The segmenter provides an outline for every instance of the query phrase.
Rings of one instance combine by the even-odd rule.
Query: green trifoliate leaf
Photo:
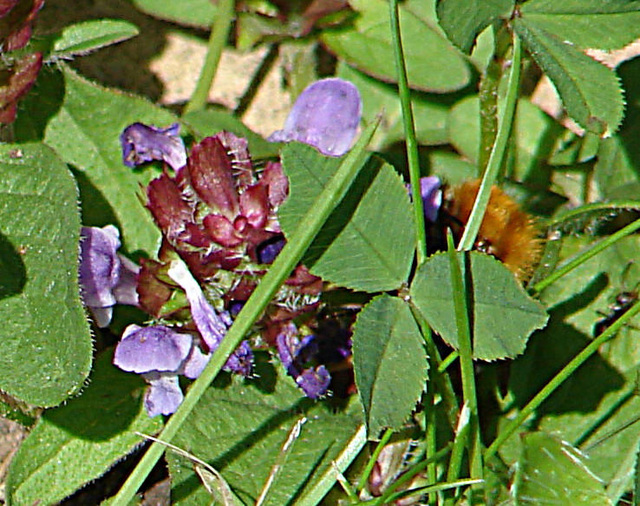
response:
[[[497,18],[503,16],[509,16],[514,6],[515,0],[438,0],[436,6],[439,23],[451,41],[465,53],[470,53],[477,36],[490,24]]]
[[[408,418],[424,390],[428,367],[423,338],[408,305],[400,298],[382,295],[374,299],[359,313],[353,336],[353,358],[356,386],[365,411],[369,436],[375,438],[383,428],[399,429]]]
[[[0,389],[30,404],[47,407],[57,405],[81,388],[89,372],[92,359],[91,335],[79,294],[78,271],[80,220],[77,201],[78,194],[75,182],[65,165],[52,150],[40,144],[0,145],[0,297]]]
[[[270,364],[258,357],[257,372],[259,379],[244,383],[221,376],[206,393],[172,442],[177,447],[188,450],[217,469],[237,496],[247,504],[254,504],[271,473],[275,477],[264,505],[290,504],[292,499],[299,497],[316,485],[361,426],[362,422],[359,406],[351,406],[338,413],[321,404],[302,397],[302,393],[291,378],[284,375],[281,366]],[[196,475],[190,463],[172,452],[167,452],[172,482],[172,503],[178,505],[210,504],[211,497]],[[301,426],[298,438],[290,438],[292,430],[303,417],[307,419]],[[280,467],[274,472],[274,464]]]
[[[135,25],[122,20],[103,19],[86,21],[65,27],[54,39],[52,50],[49,56],[50,59],[68,58],[78,55],[83,55],[100,48],[129,39],[138,35],[139,31]]]
[[[589,470],[587,457],[565,441],[544,433],[530,433],[522,437],[522,451],[517,465],[515,485],[512,490],[515,505],[560,505],[579,504],[598,506],[606,506],[611,504],[605,492],[604,484]]]
[[[511,272],[498,261],[487,255],[471,251],[467,259],[465,253],[458,253],[468,296],[468,306],[472,316],[473,358],[488,361],[505,358],[513,358],[524,351],[528,337],[535,330],[543,327],[548,319],[546,312],[540,303],[528,296]],[[458,343],[449,261],[446,254],[436,254],[429,258],[418,270],[412,284],[410,292],[413,302],[431,326],[450,345],[457,349]]]
[[[531,0],[523,4],[520,12],[523,18],[537,24],[545,30],[564,41],[568,41],[577,46],[584,49],[588,48],[608,50],[621,48],[640,37],[640,1],[620,0]]]
[[[417,90],[436,92],[448,92],[462,88],[469,82],[470,76],[469,66],[456,49],[430,24],[407,9],[400,8],[400,21],[409,86]],[[324,32],[321,38],[331,51],[337,54],[353,67],[384,81],[397,82],[390,28],[388,3],[383,0],[352,0],[348,3],[359,14],[348,28]]]
[[[134,431],[148,434],[156,433],[162,426],[162,417],[150,418],[142,407],[142,394],[146,383],[137,375],[122,372],[111,363],[113,353],[109,352],[98,358],[89,385],[82,395],[69,401],[66,405],[46,412],[23,442],[18,452],[12,461],[7,482],[7,495],[11,504],[55,504],[104,473],[143,441]]]
[[[409,198],[401,178],[390,165],[381,163],[379,159],[373,157],[362,170],[344,198],[332,213],[309,249],[303,261],[310,269],[312,273],[341,286],[363,291],[374,292],[399,288],[407,279],[412,262],[414,247],[414,228]],[[279,216],[283,231],[288,236],[294,233],[300,221],[337,169],[341,159],[323,157],[312,147],[297,143],[289,143],[282,151],[283,166],[290,182],[290,195],[280,211]]]
[[[617,130],[622,120],[624,112],[624,103],[622,90],[615,72],[581,52],[569,42],[563,40],[546,31],[542,25],[535,21],[523,17],[513,21],[516,33],[521,37],[526,48],[554,84],[569,115],[583,128],[604,137],[609,136]]]

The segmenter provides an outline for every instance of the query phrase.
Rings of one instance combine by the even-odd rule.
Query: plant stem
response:
[[[487,449],[485,453],[485,460],[489,459],[497,452],[499,448],[522,424],[571,374],[596,352],[600,346],[610,339],[634,316],[640,312],[640,301],[638,301],[604,332],[596,338],[577,355],[553,378],[535,396],[505,428],[501,431],[499,435]]]
[[[451,282],[454,295],[454,307],[456,322],[464,404],[460,416],[461,420],[466,407],[469,412],[468,430],[456,430],[456,438],[466,438],[468,433],[470,469],[470,477],[482,479],[482,467],[479,428],[478,405],[477,400],[469,315],[464,284],[458,255],[455,249],[451,232],[447,235]],[[449,481],[456,479],[459,475],[450,468],[451,476],[446,476]],[[454,450],[457,444],[454,440]]]
[[[392,42],[394,47],[395,63],[398,80],[398,85],[406,142],[407,157],[408,161],[416,232],[416,257],[418,266],[425,262],[427,245],[424,213],[420,187],[420,172],[418,152],[412,108],[402,44],[399,17],[398,0],[390,0],[389,5]]]
[[[504,106],[502,112],[494,145],[473,207],[462,237],[457,249],[464,252],[473,248],[490,196],[491,188],[497,178],[507,146],[514,117],[517,102],[520,78],[521,56],[521,44],[519,38],[514,33],[513,38],[513,53]]]
[[[217,6],[214,20],[212,24],[211,32],[207,48],[207,54],[195,89],[191,97],[184,110],[184,114],[205,108],[211,86],[217,71],[223,48],[225,47],[234,18],[235,10],[235,0],[218,0]]]
[[[609,236],[578,255],[578,256],[553,272],[548,276],[537,283],[531,288],[534,293],[540,293],[547,287],[585,262],[618,241],[640,229],[640,218]]]
[[[359,491],[363,490],[377,460],[381,452],[390,439],[393,434],[393,431],[387,428],[383,434],[374,451],[369,459],[366,466],[361,475],[357,485],[357,490]]]
[[[178,410],[170,418],[158,438],[166,442],[170,442],[204,393],[226,362],[228,358],[251,329],[279,288],[293,270],[334,208],[341,200],[363,165],[366,155],[365,148],[369,142],[377,126],[377,122],[368,126],[354,148],[347,156],[303,219],[294,233],[258,285],[245,305],[237,316],[232,326],[200,376],[191,386]],[[126,506],[132,498],[162,454],[164,447],[154,442],[145,454],[114,499],[112,505],[117,506]]]

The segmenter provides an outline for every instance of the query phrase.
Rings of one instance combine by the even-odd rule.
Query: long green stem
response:
[[[610,339],[634,316],[640,312],[640,301],[638,301],[604,332],[595,339],[588,345],[577,355],[553,378],[534,397],[506,427],[502,430],[498,436],[488,448],[485,453],[485,460],[489,459],[497,452],[499,448],[523,423],[549,396],[587,360],[596,352],[600,346]]]
[[[305,216],[294,233],[254,291],[201,375],[191,386],[180,407],[171,417],[158,438],[169,443],[226,362],[228,357],[237,347],[259,317],[275,294],[297,264],[334,208],[341,200],[362,166],[366,155],[365,149],[378,124],[373,122],[365,131],[356,145],[342,163],[339,168]],[[162,454],[164,447],[154,442],[113,500],[115,506],[127,506],[142,483]]]
[[[458,246],[458,250],[463,251],[470,250],[475,242],[490,196],[491,188],[497,178],[505,153],[515,113],[519,87],[521,60],[521,44],[519,38],[514,33],[513,38],[513,52],[511,66],[507,86],[507,91],[495,141],[490,156],[476,199],[462,237]]]
[[[542,292],[547,287],[585,262],[618,241],[640,229],[640,218],[624,227],[605,239],[597,243],[590,248],[580,254],[575,258],[555,271],[545,278],[541,280],[532,287],[533,292],[538,293]]]
[[[426,259],[426,234],[424,214],[420,188],[420,172],[417,142],[415,132],[415,127],[412,109],[410,92],[408,84],[407,74],[403,51],[399,18],[398,0],[390,0],[389,5],[392,42],[394,48],[396,72],[397,71],[399,95],[405,132],[407,155],[412,193],[413,206],[416,229],[416,252],[417,264],[421,265]]]
[[[450,263],[450,272],[452,288],[454,295],[454,308],[456,320],[458,347],[460,362],[464,403],[461,413],[464,413],[465,407],[469,412],[468,432],[469,450],[469,457],[471,465],[471,478],[482,478],[482,472],[481,449],[480,445],[478,408],[473,360],[473,355],[469,315],[462,274],[458,257],[453,244],[453,237],[449,231],[447,238],[448,242],[448,252]],[[467,438],[465,430],[456,430],[456,438]],[[458,475],[446,477],[450,480],[456,479]]]
[[[235,14],[235,0],[218,0],[217,6],[214,20],[212,26],[210,37],[208,42],[207,53],[196,87],[184,111],[186,113],[202,109],[206,106],[207,100],[211,86],[217,71],[222,52],[226,44]]]

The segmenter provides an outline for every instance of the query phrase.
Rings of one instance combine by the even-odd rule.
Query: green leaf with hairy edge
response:
[[[220,376],[207,391],[172,443],[205,461],[218,470],[236,494],[247,504],[254,504],[295,423],[303,416],[307,419],[270,488],[265,504],[279,506],[293,504],[322,477],[362,425],[361,408],[353,403],[344,410],[336,411],[328,406],[303,397],[292,378],[285,375],[281,366],[269,363],[265,358],[257,357],[257,379],[243,382],[238,379]],[[210,498],[188,461],[170,451],[167,455],[172,482],[172,501],[176,506],[210,504]]]
[[[606,496],[604,484],[590,471],[587,457],[568,443],[548,434],[537,432],[522,435],[522,451],[516,469],[515,483],[512,492],[515,505],[557,505],[580,504],[596,506],[603,506],[612,504]]]
[[[69,58],[75,55],[84,55],[94,50],[132,38],[139,34],[138,27],[124,20],[102,19],[100,20],[90,20],[68,26],[54,37],[52,50],[48,57],[52,59]]]
[[[32,405],[48,407],[57,405],[81,388],[90,370],[92,358],[91,335],[79,294],[78,265],[80,222],[77,205],[78,193],[75,183],[65,164],[47,146],[35,144],[0,145],[0,305],[2,332],[0,339],[0,389]]]
[[[514,7],[514,0],[437,0],[437,13],[439,22],[450,40],[465,53],[470,53],[476,38],[483,30],[497,18],[503,16],[509,16]]]
[[[305,255],[303,263],[309,267],[312,273],[326,280],[348,288],[370,292],[397,289],[406,281],[411,267],[414,249],[414,227],[408,194],[401,178],[390,165],[382,163],[378,158],[371,158],[351,187],[343,200],[334,210]],[[335,172],[340,160],[324,157],[312,147],[298,143],[289,143],[282,151],[283,168],[290,181],[290,195],[279,211],[279,217],[283,232],[288,236],[294,232],[300,221]]]
[[[463,87],[470,81],[470,72],[468,64],[452,45],[431,25],[408,10],[400,8],[400,19],[404,51],[410,88],[433,92],[451,92]],[[396,70],[393,64],[394,58],[388,14],[388,4],[383,0],[350,0],[350,6],[359,14],[351,27],[324,32],[321,36],[321,40],[329,49],[355,68],[384,81],[397,82]]]
[[[353,343],[353,360],[356,385],[365,413],[369,437],[375,439],[383,428],[399,429],[411,414],[425,387],[428,367],[423,338],[407,303],[399,298],[384,294],[375,298],[362,309],[357,318],[352,339]]]
[[[19,138],[31,139],[44,137],[45,143],[54,148],[61,158],[71,165],[78,182],[80,190],[83,224],[92,226],[115,225],[121,230],[124,247],[131,252],[144,252],[148,255],[154,255],[160,242],[160,233],[140,200],[141,188],[159,174],[159,170],[146,167],[133,170],[123,164],[119,137],[125,127],[135,122],[139,122],[165,127],[177,121],[175,116],[143,99],[101,87],[81,77],[65,66],[62,73],[44,73],[33,91],[25,100],[17,128]],[[57,96],[48,90],[55,90],[63,96]]]
[[[256,159],[275,157],[278,155],[279,144],[267,142],[264,138],[244,125],[241,120],[225,109],[213,107],[189,112],[182,116],[182,119],[186,125],[193,129],[199,139],[208,136],[214,135],[224,130],[231,132],[238,136],[248,139],[251,158]]]
[[[158,18],[180,24],[206,29],[210,29],[212,23],[216,12],[216,4],[210,0],[181,0],[177,2],[174,0],[132,0],[133,5],[141,11]]]
[[[510,271],[498,261],[488,255],[472,251],[467,259],[466,253],[459,252],[459,261],[462,268],[466,291],[473,290],[469,296],[469,309],[472,313],[473,358],[490,361],[505,358],[513,358],[524,351],[528,337],[534,330],[542,328],[546,324],[548,317],[542,305],[527,294]],[[412,301],[431,326],[450,345],[457,349],[457,331],[450,274],[449,261],[446,254],[441,253],[432,256],[418,269],[410,289]]]
[[[561,40],[570,42],[580,48],[585,49],[590,48],[608,50],[618,49],[636,40],[640,35],[640,1],[620,0],[565,0],[561,1],[553,0],[530,0],[522,5],[520,12],[524,19],[534,22],[548,32],[554,35]]]
[[[404,130],[401,110],[397,90],[392,85],[381,82],[353,69],[347,65],[341,62],[338,66],[337,76],[350,81],[357,86],[362,98],[363,111],[362,109],[363,120],[367,123],[375,120],[378,115],[383,115],[380,124],[370,144],[371,149],[381,150],[393,144],[404,140]],[[446,129],[446,123],[449,111],[448,106],[440,96],[426,94],[413,91],[411,93],[416,132],[416,141],[422,145],[433,145],[446,144],[448,140],[448,133]]]
[[[526,48],[554,84],[569,115],[582,127],[604,137],[611,135],[618,129],[624,114],[624,103],[622,90],[615,72],[581,52],[575,47],[551,34],[535,21],[523,17],[515,19],[513,23],[516,32],[521,38]]]
[[[11,463],[7,484],[7,494],[10,504],[20,505],[40,503],[47,504],[57,503],[91,481],[102,475],[143,441],[134,431],[152,435],[162,428],[162,417],[150,419],[142,407],[142,395],[145,383],[138,375],[123,372],[111,364],[112,350],[98,357],[88,386],[81,396],[73,399],[63,406],[45,412],[20,447]]]

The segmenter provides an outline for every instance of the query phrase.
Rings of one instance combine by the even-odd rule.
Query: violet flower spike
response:
[[[186,149],[182,140],[179,136],[179,124],[176,123],[164,129],[140,123],[135,123],[125,128],[121,135],[120,139],[123,155],[123,163],[130,168],[155,160],[163,161],[172,167],[176,172],[186,165],[187,159]]]
[[[137,305],[138,301],[136,290],[136,278],[139,268],[135,263],[116,253],[120,246],[119,231],[115,226],[109,225],[102,228],[94,227],[82,227],[81,232],[79,272],[79,280],[83,299],[85,304],[90,310],[98,326],[102,328],[108,326],[111,319],[113,306],[117,303],[131,305]]]
[[[329,78],[314,82],[306,88],[299,96],[286,120],[284,129],[276,131],[269,136],[268,140],[272,142],[281,142],[298,141],[316,147],[322,154],[330,156],[342,156],[350,149],[356,134],[361,119],[362,101],[357,87],[350,82],[339,78]]]
[[[190,305],[193,320],[204,341],[212,353],[218,348],[232,322],[230,316],[225,312],[217,313],[207,300],[198,282],[193,276],[186,265],[182,260],[173,260],[167,273],[185,292]],[[244,340],[228,359],[225,365],[224,369],[246,376],[250,375],[253,359],[253,354],[248,343]]]

